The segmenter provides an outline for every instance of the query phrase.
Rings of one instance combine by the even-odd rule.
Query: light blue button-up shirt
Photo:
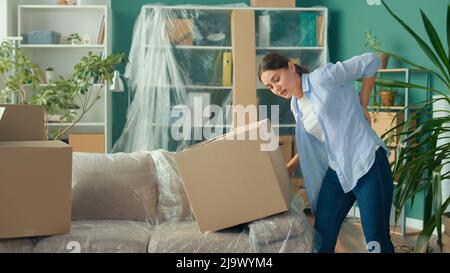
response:
[[[296,138],[301,169],[305,185],[313,211],[315,211],[318,197],[322,182],[328,167],[328,158],[335,163],[336,172],[343,189],[346,193],[352,190],[357,183],[358,179],[368,172],[375,159],[375,151],[381,146],[389,153],[384,143],[370,126],[365,117],[360,103],[358,91],[356,90],[352,81],[362,78],[374,76],[379,68],[380,62],[376,54],[367,53],[342,62],[329,63],[322,67],[315,70],[309,74],[302,74],[302,86],[304,94],[311,102],[313,110],[317,117],[324,136],[324,142],[320,141],[315,137],[307,132],[304,128],[296,97],[291,98],[291,108],[296,121]]]

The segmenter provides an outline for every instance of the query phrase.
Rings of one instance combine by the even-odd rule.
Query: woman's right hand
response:
[[[292,176],[294,173],[296,169],[296,166],[295,165],[291,165],[287,164],[287,169],[289,177],[293,177]]]
[[[287,170],[290,177],[294,174],[295,170],[298,168],[299,164],[299,158],[297,153],[286,165]]]

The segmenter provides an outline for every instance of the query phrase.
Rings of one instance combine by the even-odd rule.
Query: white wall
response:
[[[1,39],[7,36],[7,1],[0,1],[0,39]]]
[[[450,179],[445,179],[447,180],[442,181],[442,197],[443,203],[450,195]],[[450,105],[445,101],[442,100],[435,103],[434,102],[433,109],[434,111],[439,110],[443,110],[450,111]],[[442,145],[442,144],[450,142],[450,132],[443,133],[443,137],[448,137],[445,139],[438,140],[438,145]],[[450,171],[450,162],[444,163],[446,162],[442,162],[444,166],[443,167],[441,171],[442,175],[443,174]],[[435,117],[441,117],[445,115],[449,115],[446,113],[436,113],[432,115]],[[446,212],[450,212],[450,206],[446,208]],[[441,96],[433,96],[433,98],[443,97]],[[450,124],[447,124],[447,126],[450,126]]]

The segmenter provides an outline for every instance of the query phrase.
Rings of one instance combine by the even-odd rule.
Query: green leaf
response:
[[[450,5],[449,3],[447,10],[447,38],[448,54],[447,53],[448,57],[448,61],[450,62]]]
[[[438,67],[441,71],[445,77],[447,82],[450,82],[450,77],[449,79],[448,71],[445,71],[444,67],[442,66],[437,57],[433,52],[430,47],[426,44],[424,40],[417,35],[408,25],[395,14],[393,12],[385,2],[384,0],[381,0],[383,4],[387,10],[396,21],[415,39],[419,46],[422,50],[428,57],[432,63]]]

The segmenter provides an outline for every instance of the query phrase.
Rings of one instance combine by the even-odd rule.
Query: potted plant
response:
[[[80,35],[77,33],[73,33],[71,34],[67,37],[67,41],[71,44],[73,45],[80,44],[81,44],[81,40],[82,42]]]
[[[365,34],[366,40],[365,47],[368,47],[375,50],[379,49],[382,47],[382,43],[377,39],[376,35],[373,34],[371,30],[368,30]],[[381,64],[380,68],[382,69],[386,69],[388,64],[389,59],[389,55],[383,52],[379,52],[378,55],[380,59]]]
[[[53,67],[48,67],[45,71],[45,78],[47,83],[49,83],[55,80],[56,76],[55,77],[55,72]]]
[[[14,44],[8,41],[5,41],[0,44],[0,76],[5,87],[0,92],[0,99],[7,103],[17,103],[22,104],[26,103],[26,99],[27,87],[32,88],[37,88],[39,85],[39,67],[30,60],[23,52],[23,51]]]
[[[397,93],[395,90],[396,89],[386,88],[388,87],[384,88],[379,91],[378,92],[379,97],[380,95],[381,102],[384,106],[391,107],[389,106],[394,106]]]
[[[47,125],[46,132],[47,139],[59,139],[78,123],[95,104],[101,97],[101,95],[105,89],[111,82],[116,65],[123,62],[126,56],[122,53],[112,54],[104,58],[89,52],[88,55],[83,57],[80,62],[74,66],[74,71],[69,77],[65,78],[61,76],[53,81],[51,85],[46,86],[39,91],[33,98],[32,103],[44,106],[46,113],[46,121],[70,123],[70,126],[59,126],[55,132],[49,132]],[[99,83],[94,83],[96,78],[100,79]]]
[[[375,49],[414,67],[424,70],[434,75],[445,86],[446,90],[442,91],[435,88],[413,84],[401,81],[381,79],[375,80],[378,86],[390,87],[413,88],[430,92],[441,95],[423,103],[416,105],[417,109],[402,123],[387,131],[386,135],[402,126],[403,130],[399,130],[394,135],[400,137],[394,168],[394,176],[398,178],[398,185],[394,200],[395,211],[395,217],[397,221],[401,211],[409,199],[413,204],[415,195],[421,191],[425,191],[423,229],[420,233],[415,246],[415,252],[426,252],[432,233],[436,228],[438,236],[438,244],[442,247],[442,222],[449,222],[444,213],[450,202],[450,197],[442,198],[442,184],[445,179],[450,179],[450,173],[441,172],[443,166],[450,164],[450,146],[448,142],[438,140],[446,139],[443,134],[450,130],[450,115],[433,115],[432,104],[441,101],[450,104],[450,99],[448,95],[450,87],[450,54],[444,51],[443,44],[435,28],[421,9],[421,15],[426,32],[431,44],[429,44],[391,10],[386,4],[384,0],[382,0],[383,5],[391,16],[413,37],[433,65],[429,67],[411,61],[393,53]],[[450,20],[450,5],[447,7],[447,20]],[[446,28],[446,37],[450,37],[450,29]],[[413,145],[402,145],[405,143],[413,143]],[[446,21],[448,26],[450,21]]]

